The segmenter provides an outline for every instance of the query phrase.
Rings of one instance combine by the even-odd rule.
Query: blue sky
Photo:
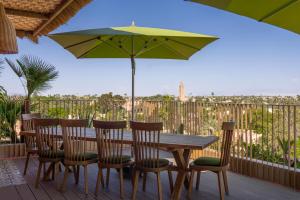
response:
[[[187,95],[209,95],[212,91],[217,95],[293,95],[300,94],[300,36],[288,31],[243,17],[197,4],[178,0],[95,0],[84,8],[73,18],[54,32],[69,31],[91,28],[99,28],[115,26],[129,26],[133,19],[137,26],[143,26],[165,28],[214,35],[221,38],[191,57],[190,61],[158,60],[137,60],[136,81],[136,95],[140,96],[160,94],[178,94],[178,86],[180,81],[184,82]],[[26,39],[18,40],[19,48],[19,55],[35,55],[54,65],[59,70],[60,76],[53,84],[53,88],[42,94],[73,94],[77,95],[92,94],[99,94],[111,91],[120,94],[130,94],[131,84],[130,59],[77,59],[68,52],[47,37],[42,37],[37,45]],[[0,85],[4,86],[10,94],[24,94],[20,83],[11,70],[6,67],[0,78]],[[17,56],[7,56],[12,59]]]

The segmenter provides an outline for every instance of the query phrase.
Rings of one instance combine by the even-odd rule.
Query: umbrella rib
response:
[[[148,41],[142,37],[141,37],[143,41],[144,39],[145,45],[143,45],[141,49],[139,51],[135,52],[135,55],[140,55],[141,51],[142,53],[143,51],[144,50],[148,47],[146,46],[150,46],[148,45],[156,38],[154,37],[150,38],[150,40]]]
[[[175,49],[169,46],[169,44],[165,43],[167,48],[172,51],[174,51],[172,52],[180,56],[181,56],[185,59],[188,59],[188,57],[184,55]]]
[[[258,20],[258,21],[262,22],[260,21],[263,21],[268,18],[271,17],[277,13],[285,9],[290,6],[294,3],[298,1],[299,0],[292,0],[279,7],[275,9],[271,12],[265,15],[265,16]]]
[[[156,44],[148,48],[144,48],[140,50],[140,51],[135,54],[135,56],[138,56],[142,54],[155,48],[163,44],[164,43],[166,42],[164,41],[160,41],[162,42],[159,42]]]
[[[198,51],[200,49],[198,48],[193,46],[182,42],[180,42],[176,40],[168,38],[169,40],[182,45],[193,49]]]
[[[99,38],[99,36],[97,36],[97,37],[86,40],[81,42],[77,43],[64,47],[64,49],[67,49],[78,45],[83,44],[85,43]]]
[[[110,44],[104,40],[103,40],[99,38],[98,40],[99,40],[104,43],[113,48],[117,49],[118,50],[123,50],[126,54],[130,55],[129,54],[125,49],[116,47],[116,46]],[[100,44],[103,44],[101,43],[97,45],[91,49],[87,51],[81,55],[76,58],[81,58],[98,47]]]

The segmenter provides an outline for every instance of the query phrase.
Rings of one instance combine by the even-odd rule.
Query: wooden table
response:
[[[196,136],[182,135],[174,134],[162,133],[160,137],[160,142],[159,146],[164,149],[165,149],[173,154],[177,167],[178,172],[175,183],[174,188],[171,199],[176,200],[180,199],[182,188],[185,182],[187,186],[189,180],[187,178],[188,169],[189,161],[191,154],[191,150],[202,150],[217,141],[219,137],[213,136]],[[133,145],[132,133],[130,132],[124,132],[123,143]],[[86,139],[92,141],[96,141],[96,137],[94,129],[87,129]],[[21,131],[19,135],[30,136],[35,136],[35,131]],[[120,142],[116,140],[115,142]]]

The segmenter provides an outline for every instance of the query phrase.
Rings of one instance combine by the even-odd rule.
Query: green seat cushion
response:
[[[82,157],[82,159],[85,158],[85,160],[90,160],[97,159],[98,158],[98,154],[97,153],[87,152],[86,153],[78,155],[78,157]]]
[[[141,165],[144,167],[151,168],[157,168],[164,167],[169,165],[169,160],[165,159],[159,159],[158,163],[156,159],[155,160],[153,159],[150,160],[150,159],[147,160],[145,160],[141,161]]]
[[[60,150],[56,151],[48,150],[44,150],[46,151],[39,152],[39,156],[45,158],[64,158],[64,151]]]
[[[200,157],[193,161],[194,164],[200,166],[219,166],[220,164],[220,158],[210,157]]]
[[[102,158],[100,161],[100,162],[114,164],[122,164],[127,163],[131,161],[131,157],[128,155],[123,155],[122,157],[118,156],[119,157],[114,157]]]

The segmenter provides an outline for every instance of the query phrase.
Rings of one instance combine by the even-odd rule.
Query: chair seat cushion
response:
[[[169,165],[169,160],[165,159],[160,159],[159,158],[158,163],[156,159],[151,159],[140,161],[141,165],[142,166],[148,168],[159,168],[164,167]]]
[[[83,154],[81,154],[77,157],[81,157],[86,159],[84,160],[90,160],[97,159],[98,158],[98,154],[96,153],[91,152],[87,152]]]
[[[99,161],[104,163],[115,164],[123,164],[127,163],[131,161],[131,156],[127,155],[123,155],[122,157],[118,156],[119,157],[113,157],[103,158],[100,160]]]
[[[220,164],[220,158],[210,157],[201,157],[193,161],[194,164],[198,166],[219,166]]]
[[[60,150],[56,151],[48,150],[44,150],[46,151],[39,152],[39,156],[43,158],[64,158],[64,151]]]

